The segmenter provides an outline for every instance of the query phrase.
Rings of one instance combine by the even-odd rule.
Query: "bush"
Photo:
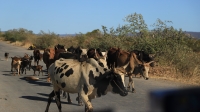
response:
[[[27,39],[28,37],[28,35],[33,35],[32,31],[29,31],[25,29],[21,28],[17,29],[15,29],[6,31],[3,36],[5,39],[5,40],[13,42],[19,41],[23,41]]]

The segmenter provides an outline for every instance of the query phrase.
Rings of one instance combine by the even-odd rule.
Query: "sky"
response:
[[[96,29],[102,30],[102,25],[107,27],[108,29],[112,27],[115,28],[121,25],[127,24],[124,21],[125,17],[131,14],[137,13],[142,15],[145,22],[148,26],[149,30],[151,30],[150,26],[157,22],[155,20],[159,19],[163,21],[168,20],[173,22],[173,24],[169,24],[179,31],[180,27],[183,31],[187,31],[200,32],[200,0],[0,0],[0,30],[5,31],[14,29],[23,28],[28,30],[32,30],[36,34],[42,31],[47,32],[53,32],[57,34],[68,34],[85,33],[90,32]]]

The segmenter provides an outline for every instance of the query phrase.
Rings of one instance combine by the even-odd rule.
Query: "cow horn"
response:
[[[146,64],[150,64],[156,61],[151,61]]]
[[[95,48],[95,57],[98,59],[97,53]]]
[[[137,58],[136,54],[134,53],[132,53],[132,54],[134,58],[138,64],[143,64],[143,62],[139,61]]]

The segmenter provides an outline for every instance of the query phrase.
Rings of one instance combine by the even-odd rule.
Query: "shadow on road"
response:
[[[48,86],[48,88],[51,84],[47,82],[41,82],[41,80],[36,81],[32,80],[26,80],[27,79],[24,77],[19,79],[24,80],[25,80],[28,82],[28,83],[37,85],[42,86]]]
[[[19,98],[29,99],[27,100],[41,101],[48,102],[48,97],[44,98],[45,97],[31,96],[22,96]],[[64,104],[75,105],[79,106],[78,103],[76,105],[75,103],[69,104],[66,99],[66,103],[64,100],[63,102],[61,97],[61,103]],[[53,98],[52,103],[55,103],[55,99],[54,100]],[[46,95],[48,94],[43,94]],[[41,94],[42,94],[42,93],[41,92]]]
[[[36,93],[38,94],[46,97],[49,97],[49,94],[40,93]]]
[[[49,94],[40,93],[36,93],[38,94],[46,97],[49,97]],[[73,105],[78,105],[78,101],[77,104],[71,103],[66,102],[66,104]],[[61,97],[61,99],[66,99],[67,102],[67,99],[65,98]]]
[[[1,71],[5,73],[1,75],[8,76],[13,76],[13,75],[11,71]]]
[[[11,73],[9,74],[3,74],[1,75],[8,76],[15,76]]]

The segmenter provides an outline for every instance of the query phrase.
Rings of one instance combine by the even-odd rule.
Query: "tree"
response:
[[[134,35],[142,31],[144,31],[148,29],[147,25],[143,19],[143,16],[141,14],[133,13],[135,14],[131,14],[125,17],[124,21],[129,23],[122,27],[124,29],[129,31],[126,31]]]

